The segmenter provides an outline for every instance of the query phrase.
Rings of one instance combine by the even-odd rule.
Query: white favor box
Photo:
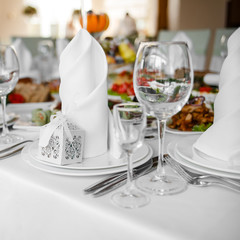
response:
[[[38,151],[38,155],[40,159],[54,164],[63,165],[74,164],[72,163],[82,162],[83,158],[84,140],[84,132],[75,125],[67,121],[65,125],[64,124],[60,125],[56,128],[51,136],[49,141],[47,145],[43,147],[39,145]],[[65,129],[67,125],[73,139],[71,139],[67,136]],[[43,128],[40,132],[40,138],[43,137],[43,132],[47,130]]]

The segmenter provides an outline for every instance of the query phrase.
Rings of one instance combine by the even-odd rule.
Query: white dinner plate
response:
[[[115,158],[108,152],[102,155],[96,157],[83,159],[83,162],[66,165],[59,165],[49,162],[42,160],[38,155],[38,141],[33,142],[29,147],[29,152],[30,156],[34,158],[35,160],[40,162],[43,164],[55,167],[67,169],[92,170],[110,168],[119,167],[123,166],[127,164],[125,156],[118,159]],[[133,162],[136,162],[144,158],[149,154],[150,148],[145,144],[144,143],[133,155]]]
[[[28,116],[29,114],[24,116],[21,116],[21,118],[17,120],[13,126],[13,129],[27,130],[30,131],[39,131],[41,127],[42,126],[38,126],[30,120],[30,116]]]
[[[193,148],[193,144],[195,143],[198,138],[198,136],[192,136],[190,137],[184,139],[186,140],[182,141],[182,140],[177,142],[176,145],[176,153],[187,161],[192,162],[197,165],[216,170],[221,171],[233,173],[240,174],[240,166],[233,166],[229,161],[225,161],[212,158],[204,158],[203,155],[198,154],[198,152]]]
[[[41,108],[41,109],[46,110],[51,109],[51,108],[55,103],[55,101],[50,101],[52,102],[42,102],[32,103],[12,104],[8,104],[7,109],[8,112],[12,112],[16,113],[19,117],[18,122],[17,120],[13,126],[14,129],[26,130],[35,131],[39,131],[40,129],[41,128],[31,121],[32,116],[32,112],[33,110]]]
[[[36,154],[32,149],[33,144],[28,144],[30,145],[25,146],[21,154],[22,159],[32,166],[40,170],[51,173],[60,175],[73,176],[94,176],[115,173],[126,170],[127,168],[126,161],[122,161],[119,165],[110,163],[111,164],[100,167],[98,161],[101,162],[101,159],[104,160],[104,156],[108,158],[111,162],[120,160],[115,159],[108,153],[98,157],[92,158],[84,159],[85,162],[84,167],[79,166],[71,168],[69,164],[66,168],[66,166],[52,165],[47,164],[44,162],[36,158],[36,155],[33,156],[32,154]],[[133,162],[134,160],[133,166],[135,167],[140,165],[144,163],[149,160],[152,156],[153,152],[149,145],[146,144],[136,152],[133,157]],[[92,164],[99,165],[95,168]],[[143,156],[139,157],[142,152]],[[105,164],[107,163],[105,160]],[[89,166],[87,166],[89,162]]]
[[[189,151],[187,157],[187,158],[180,155],[178,153],[176,149],[177,149],[177,144],[181,141],[179,140],[175,140],[177,141],[173,141],[168,144],[167,149],[168,154],[175,160],[187,168],[196,172],[198,172],[210,174],[224,177],[236,179],[240,179],[240,174],[229,171],[225,169],[220,170],[210,167],[205,167],[201,165],[197,164],[199,163],[193,160],[193,152]],[[184,141],[187,145],[189,142],[188,142],[184,140]],[[186,144],[185,146],[187,148],[188,148]]]
[[[166,132],[173,134],[182,135],[198,135],[203,133],[204,132],[194,131],[181,131],[177,129],[173,129],[168,127],[167,125],[166,128]]]
[[[51,101],[49,102],[42,102],[30,103],[26,103],[8,104],[7,107],[7,111],[11,112],[18,113],[26,112],[31,113],[32,110],[36,109],[41,108],[45,110],[50,109],[51,107],[55,102],[56,101]]]
[[[7,126],[9,127],[11,126],[18,120],[19,116],[14,113],[7,113],[5,119],[6,123],[7,121]],[[2,128],[3,123],[2,114],[1,112],[0,119],[0,128]]]

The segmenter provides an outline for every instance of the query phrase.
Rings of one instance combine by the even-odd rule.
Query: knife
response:
[[[123,171],[110,176],[110,177],[105,178],[94,184],[84,189],[84,192],[87,194],[92,193],[98,190],[103,188],[104,187],[119,181],[126,179],[127,175],[127,172],[125,171]],[[152,158],[143,164],[133,169],[133,172],[135,172],[135,174],[139,174],[143,171],[144,171],[148,169],[152,166],[153,162],[153,160]]]
[[[114,182],[109,184],[106,186],[104,186],[98,190],[94,191],[92,195],[94,196],[92,197],[99,197],[104,195],[126,184],[127,180],[127,174],[125,174],[124,177]],[[154,157],[156,158],[153,158],[153,163],[151,167],[145,171],[140,173],[141,174],[135,174],[133,177],[134,180],[155,170],[157,166],[158,162],[158,157]]]

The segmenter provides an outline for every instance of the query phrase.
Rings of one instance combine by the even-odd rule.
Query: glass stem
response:
[[[127,185],[126,190],[128,194],[134,186],[133,181],[133,174],[132,159],[132,152],[130,151],[126,151],[127,157],[127,167],[128,165],[127,174],[127,183],[126,187]]]
[[[157,177],[161,178],[165,176],[164,157],[163,159],[164,151],[164,142],[165,136],[166,120],[163,120],[157,119],[158,131],[158,164],[156,174]]]
[[[6,114],[6,95],[2,96],[1,95],[1,99],[2,113],[2,118],[3,124],[1,136],[6,136],[9,132],[8,128],[6,124],[6,118],[5,120]]]

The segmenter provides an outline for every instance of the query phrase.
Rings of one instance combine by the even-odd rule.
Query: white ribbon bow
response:
[[[40,136],[39,145],[43,147],[46,147],[48,144],[51,137],[56,129],[60,126],[62,126],[64,131],[69,139],[71,140],[69,141],[73,141],[73,138],[71,133],[68,127],[67,120],[66,116],[62,114],[62,112],[58,111],[54,116],[53,114],[50,118],[50,122],[44,126]]]

